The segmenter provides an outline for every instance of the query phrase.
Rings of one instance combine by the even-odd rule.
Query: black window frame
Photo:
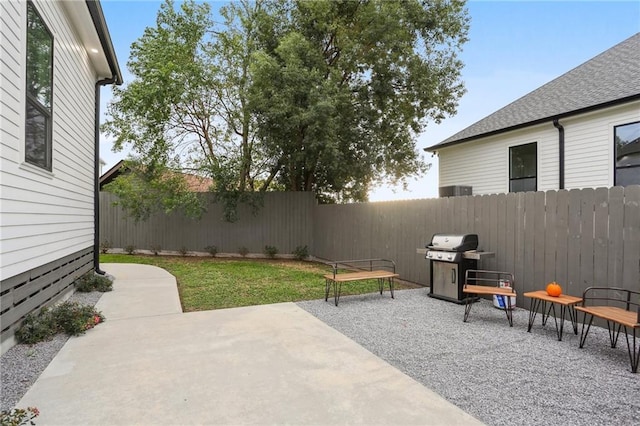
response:
[[[538,172],[537,163],[538,157],[537,142],[528,143],[519,145],[511,146],[509,148],[509,192],[520,192],[537,191],[537,180]],[[535,146],[535,174],[531,175],[522,176],[514,177],[513,168],[513,153],[514,149],[523,148],[530,146]],[[534,179],[535,185],[534,189],[523,189],[513,190],[514,182],[519,182],[530,179]]]
[[[618,161],[616,137],[617,129],[621,127],[632,125],[640,125],[640,121],[636,121],[617,125],[615,125],[613,129],[613,155],[614,153],[613,170],[614,186],[618,186],[618,170],[638,169],[638,173],[640,177],[640,162],[637,164],[628,165],[624,166],[618,166]],[[628,185],[640,184],[640,178],[637,182],[632,183]]]
[[[48,171],[52,171],[52,153],[53,141],[52,132],[54,77],[54,36],[42,16],[33,2],[29,0],[26,5],[27,9],[26,20],[26,30],[27,46],[25,56],[25,142],[25,151],[24,156],[25,162]],[[49,86],[48,91],[48,106],[43,104],[29,89],[29,39],[30,8],[34,15],[40,22],[41,26],[46,32],[50,41],[50,48],[48,64],[48,82]],[[34,145],[39,146],[44,145],[44,155],[42,159],[38,158],[32,154]],[[32,119],[44,121],[44,130],[39,132],[37,128],[30,131],[30,127],[33,128],[34,124],[29,122]],[[35,144],[30,138],[29,134],[34,135]]]

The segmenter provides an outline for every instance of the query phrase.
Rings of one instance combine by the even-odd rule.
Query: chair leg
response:
[[[472,296],[468,295],[465,306],[465,312],[463,322],[467,322],[468,318],[472,305],[472,303],[470,303],[471,297]]]
[[[611,321],[607,321],[607,326],[609,334],[611,344],[611,348],[616,348],[618,339],[622,327],[623,326],[619,323],[616,331],[616,323],[612,323]],[[626,332],[626,327],[625,330]]]
[[[585,342],[593,320],[593,315],[590,315],[590,320],[587,327],[586,332],[585,331],[585,327],[587,314],[585,311],[583,318],[583,322],[581,330],[581,334],[580,339],[579,348],[583,348]]]
[[[511,301],[511,297],[505,297],[507,303],[505,305],[505,311],[510,327],[513,327],[513,309]]]
[[[637,328],[633,328],[633,337],[632,339],[633,345],[630,344],[629,337],[626,326],[625,327],[625,333],[631,365],[631,373],[637,373],[640,359],[640,345],[636,345],[636,334]]]
[[[393,278],[389,278],[389,286],[392,299],[393,297],[394,299],[394,280]]]

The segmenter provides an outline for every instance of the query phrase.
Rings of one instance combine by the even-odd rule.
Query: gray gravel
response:
[[[14,407],[33,384],[70,337],[62,333],[57,335],[51,340],[31,345],[19,344],[13,347],[0,357],[1,386],[0,399],[0,410],[8,410]],[[99,292],[81,293],[76,291],[68,300],[92,306],[96,304],[103,293]]]
[[[610,348],[607,329],[592,327],[584,348],[578,349],[579,336],[574,335],[569,320],[566,324],[562,342],[557,340],[553,317],[543,328],[539,314],[531,333],[527,333],[528,309],[518,308],[514,311],[514,328],[509,328],[504,312],[493,307],[491,301],[485,300],[474,304],[468,322],[463,324],[464,306],[427,297],[428,289],[396,291],[396,300],[390,300],[388,293],[343,297],[338,307],[323,300],[299,302],[299,306],[462,409],[489,425],[640,425],[640,374],[631,374],[625,338],[621,335],[616,349]]]

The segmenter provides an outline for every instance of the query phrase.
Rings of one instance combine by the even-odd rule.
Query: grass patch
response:
[[[128,255],[114,254],[100,254],[100,263],[135,263],[153,265],[164,269],[176,277],[182,305],[185,312],[285,302],[291,302],[324,298],[325,281],[323,275],[332,271],[325,264],[293,260],[197,258],[191,257]],[[342,295],[371,293],[379,290],[376,279],[343,284]],[[418,287],[396,281],[396,289]],[[388,288],[384,296],[388,297]]]

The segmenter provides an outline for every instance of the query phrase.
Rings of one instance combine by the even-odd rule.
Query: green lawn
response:
[[[331,271],[325,264],[292,260],[240,259],[231,259],[192,257],[152,256],[117,254],[100,254],[100,263],[137,263],[153,265],[163,268],[176,277],[182,305],[185,312],[284,302],[291,302],[324,298],[324,274]],[[346,283],[342,288],[342,295],[370,293],[378,291],[377,280]],[[396,288],[416,288],[412,285],[396,282]],[[387,288],[384,297],[389,297]]]

